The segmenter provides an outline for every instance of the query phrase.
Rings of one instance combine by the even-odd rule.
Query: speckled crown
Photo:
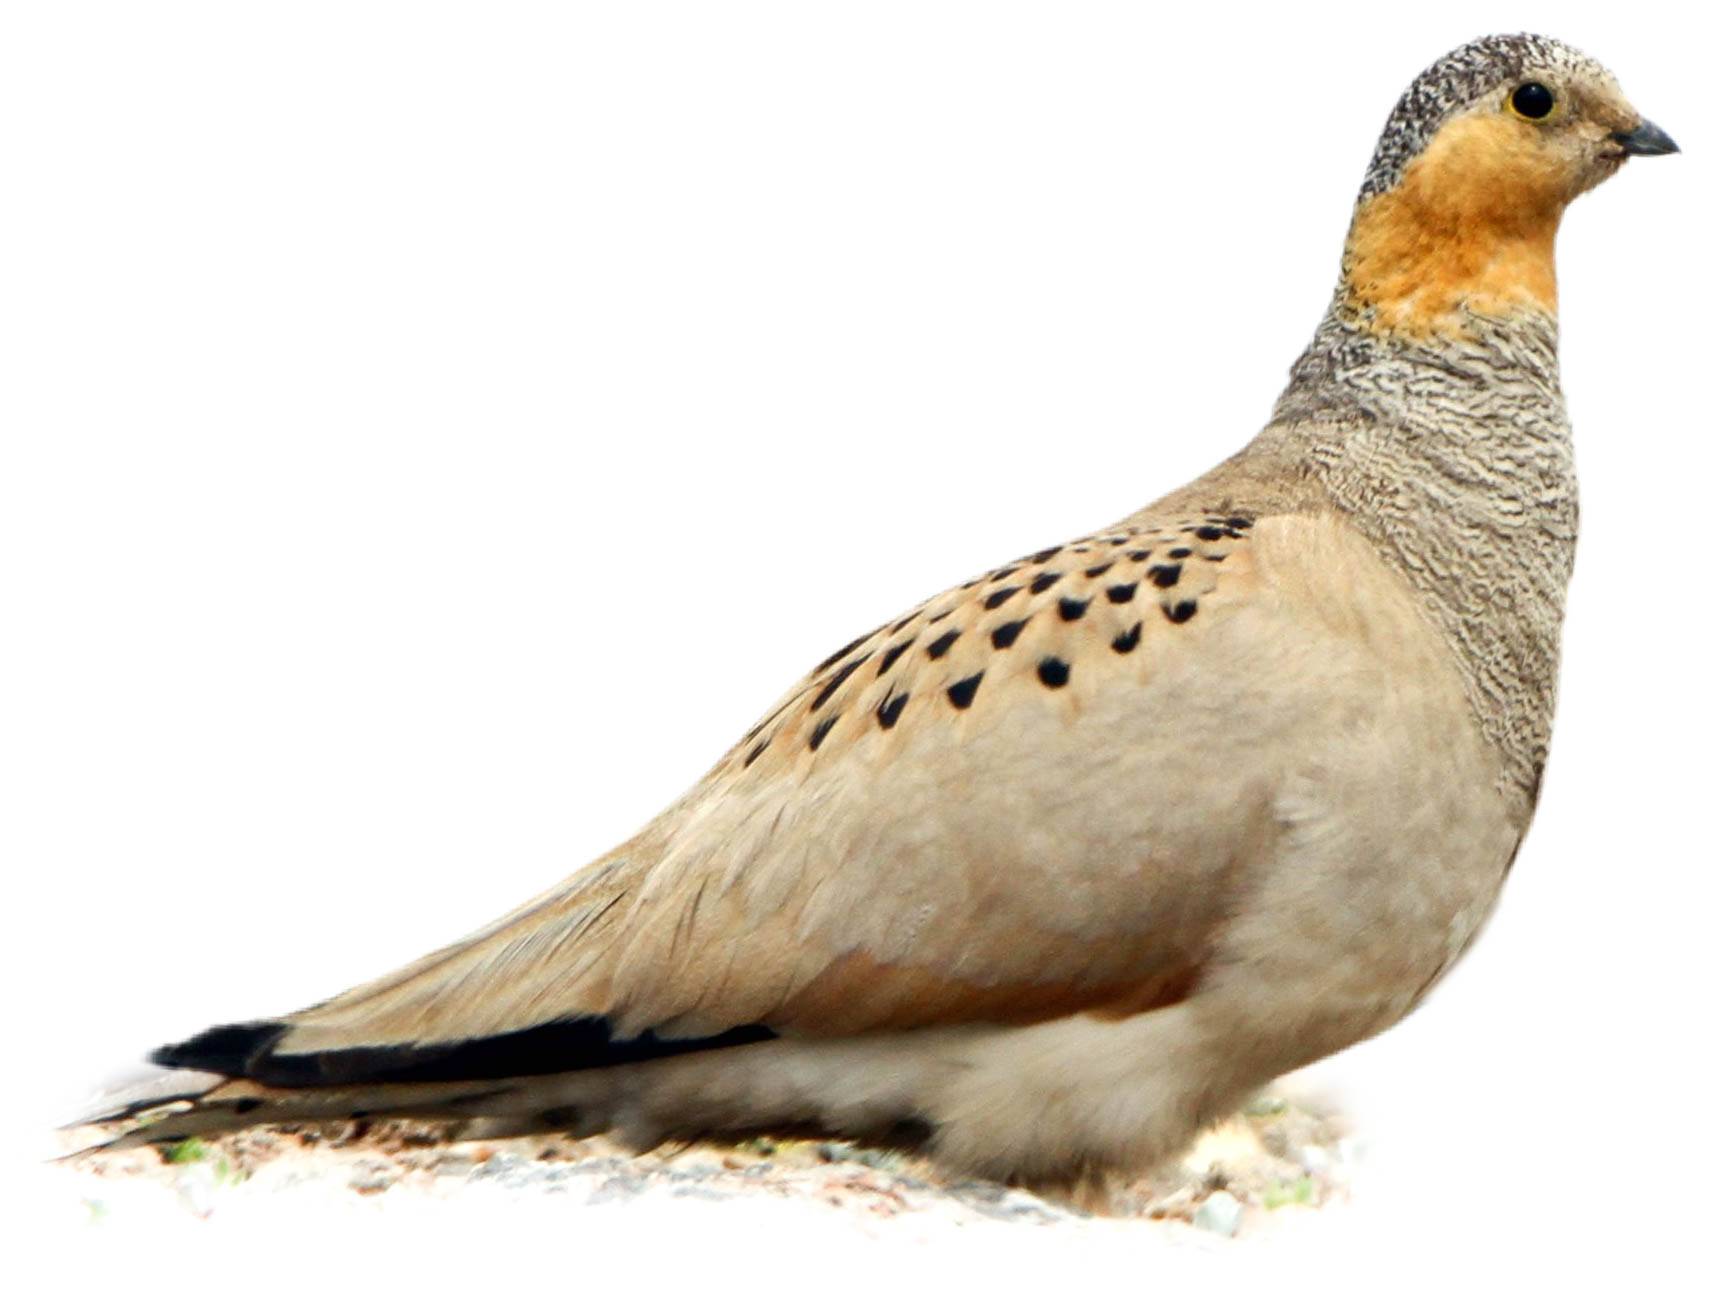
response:
[[[1533,71],[1549,72],[1564,71],[1606,75],[1605,70],[1588,56],[1550,37],[1520,34],[1483,37],[1451,51],[1422,72],[1403,95],[1386,122],[1357,200],[1362,200],[1394,187],[1409,162],[1422,151],[1442,125],[1496,87],[1521,78]]]

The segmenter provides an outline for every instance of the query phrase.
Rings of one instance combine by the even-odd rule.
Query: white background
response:
[[[1351,202],[1380,123],[1414,73],[1450,46],[1493,29],[1542,28],[1598,55],[1687,155],[1638,163],[1571,212],[1561,242],[1565,386],[1577,432],[1584,520],[1555,749],[1539,819],[1487,938],[1420,1015],[1323,1071],[1355,1104],[1374,1150],[1354,1214],[1315,1216],[1280,1268],[1651,1267],[1672,1278],[1713,1209],[1715,936],[1713,551],[1716,49],[1694,6],[1610,3],[1177,10],[1138,4],[870,4],[390,5],[9,5],[0,42],[5,441],[0,492],[8,1103],[35,1154],[42,1125],[147,1047],[204,1026],[304,1005],[467,931],[627,836],[703,771],[793,676],[847,638],[977,569],[1117,518],[1239,447],[1259,424],[1327,299]],[[798,1248],[787,1229],[748,1237],[776,1253]]]

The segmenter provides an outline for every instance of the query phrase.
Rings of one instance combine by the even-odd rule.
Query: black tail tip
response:
[[[204,1071],[231,1076],[242,1076],[248,1073],[254,1061],[266,1054],[285,1031],[287,1026],[274,1022],[217,1025],[185,1041],[161,1046],[148,1054],[148,1060],[159,1066]]]

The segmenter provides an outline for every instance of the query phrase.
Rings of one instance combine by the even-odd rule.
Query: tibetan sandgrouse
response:
[[[635,1144],[785,1130],[915,1142],[952,1171],[1052,1185],[1155,1162],[1271,1078],[1377,1033],[1414,1008],[1478,934],[1531,821],[1547,751],[1578,508],[1570,436],[1557,370],[1554,238],[1566,205],[1636,156],[1676,151],[1599,64],[1551,38],[1484,38],[1447,54],[1416,79],[1388,118],[1355,205],[1335,294],[1265,428],[1233,458],[1118,523],[1004,563],[860,636],[817,664],[695,786],[634,838],[468,938],[320,1005],[287,1016],[218,1027],[154,1053],[155,1063],[209,1074],[200,1091],[109,1115],[123,1147],[251,1125],[395,1115],[618,1135]]]

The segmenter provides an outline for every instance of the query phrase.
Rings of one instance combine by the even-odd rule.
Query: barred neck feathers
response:
[[[1329,319],[1298,368],[1275,419],[1256,445],[1295,453],[1311,466],[1322,500],[1338,508],[1410,582],[1429,616],[1451,644],[1478,725],[1503,760],[1501,788],[1533,805],[1549,745],[1558,670],[1560,628],[1577,535],[1577,486],[1569,427],[1558,386],[1555,320],[1535,310],[1515,317],[1468,316],[1463,336],[1385,339],[1342,319]]]
[[[1391,115],[1361,190],[1331,305],[1253,452],[1279,462],[1299,458],[1322,499],[1346,514],[1413,586],[1429,616],[1450,642],[1479,726],[1502,757],[1501,788],[1533,805],[1550,737],[1563,609],[1577,533],[1577,492],[1568,422],[1559,388],[1554,239],[1567,203],[1617,170],[1624,154],[1612,140],[1642,122],[1602,67],[1558,42],[1536,37],[1493,37],[1456,50],[1419,77]],[[1554,103],[1549,112],[1517,91],[1530,82]]]

